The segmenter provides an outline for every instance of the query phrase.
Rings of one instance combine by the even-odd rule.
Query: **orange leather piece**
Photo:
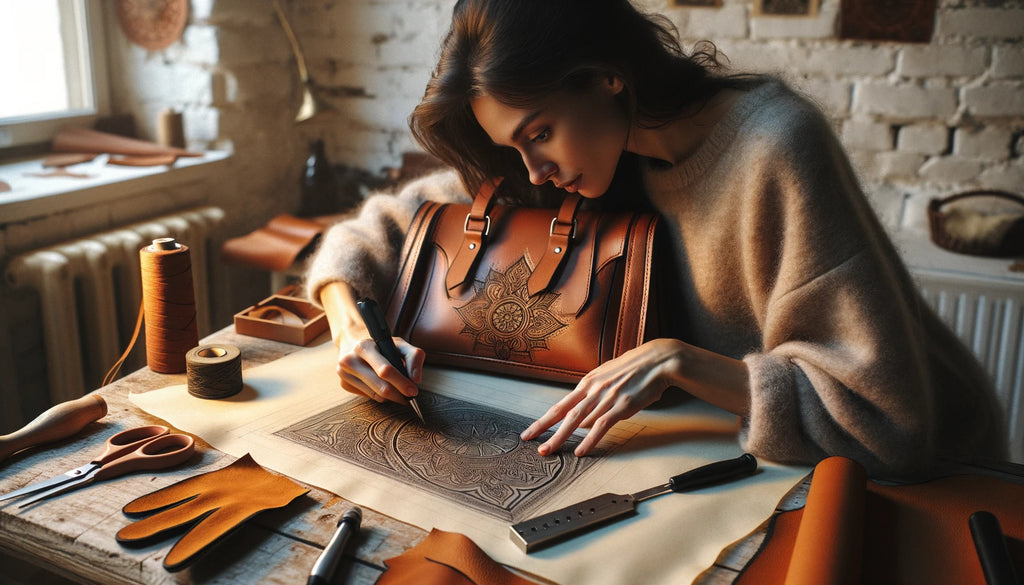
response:
[[[852,585],[859,583],[859,573],[863,540],[863,521],[866,473],[863,467],[847,458],[833,457],[822,461],[816,468],[816,478],[809,491],[804,514],[795,539],[794,550],[800,551],[791,561],[787,570],[785,583],[792,585],[817,585],[830,583]]]
[[[50,154],[45,157],[42,164],[43,168],[60,167],[64,167],[91,161],[98,157],[99,153],[72,153],[68,154]]]
[[[288,214],[279,214],[271,219],[266,225],[242,236],[226,240],[221,248],[222,259],[227,262],[246,265],[272,271],[285,271],[304,253],[310,250],[328,224],[323,220],[301,218]]]
[[[399,556],[384,560],[388,568],[377,581],[377,585],[535,585],[530,581],[516,575],[489,557],[469,538],[461,534],[442,531],[435,528],[421,543]]]
[[[203,156],[202,153],[192,152],[179,148],[165,146],[152,142],[140,140],[80,127],[65,127],[60,130],[54,138],[52,148],[54,153],[86,153],[140,156],[169,155],[176,157],[194,157]]]
[[[849,460],[830,462],[830,458],[819,463],[815,470],[807,505],[803,508],[778,514],[772,519],[768,539],[737,581],[737,585],[790,583],[786,576],[806,574],[810,569],[822,571],[813,582],[822,584],[848,582],[898,585],[932,584],[985,585],[985,580],[969,529],[969,517],[974,511],[987,510],[997,517],[1007,540],[1008,549],[1019,576],[1024,574],[1024,485],[982,475],[956,475],[910,485],[883,485],[863,479]],[[816,489],[827,494],[834,489],[839,491],[812,503],[811,496]],[[859,564],[860,578],[841,571],[845,566],[855,573]],[[823,565],[824,557],[832,560],[835,566],[813,569]],[[857,500],[863,498],[863,515],[857,513]],[[805,523],[812,538],[802,538]],[[858,515],[862,516],[863,523],[855,521]],[[862,561],[856,562],[859,548]]]
[[[155,154],[153,155],[117,155],[109,157],[108,164],[123,166],[145,167],[152,166],[165,166],[174,164],[179,155],[169,154]]]
[[[441,205],[429,202],[420,207],[408,231],[399,266],[399,272],[386,313],[394,334],[425,350],[430,363],[560,382],[575,382],[592,369],[651,338],[657,319],[654,250],[658,223],[655,214],[580,211],[575,214],[575,232],[559,268],[548,266],[549,276],[535,262],[550,250],[553,209],[494,206],[489,211],[490,233],[477,249],[472,266],[461,285],[448,289],[448,276],[465,257],[467,215],[474,212],[466,205]],[[530,279],[539,272],[550,282],[544,290],[530,294]],[[573,221],[556,222],[556,237],[569,237]]]
[[[261,511],[284,506],[309,491],[286,477],[267,472],[247,454],[231,464],[219,470],[195,476],[136,499],[124,506],[123,512],[128,515],[154,514],[126,526],[115,535],[118,542],[129,543],[149,540],[184,526],[193,525],[169,551],[162,564],[169,571],[177,571],[191,564],[197,556],[245,521]]]

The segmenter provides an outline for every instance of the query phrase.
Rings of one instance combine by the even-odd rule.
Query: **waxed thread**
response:
[[[240,352],[232,346],[199,346],[189,351],[186,357],[187,371],[186,379],[188,393],[202,399],[220,399],[235,395],[243,388]]]
[[[140,264],[142,281],[147,363],[151,370],[161,373],[180,373],[186,371],[185,354],[198,344],[195,299],[189,250],[188,246],[177,244],[176,249],[164,250],[151,246],[140,249]]]

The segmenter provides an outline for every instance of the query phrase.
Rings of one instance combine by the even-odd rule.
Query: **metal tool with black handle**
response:
[[[668,482],[633,494],[605,494],[510,526],[510,538],[527,554],[621,517],[635,513],[638,503],[666,493],[688,491],[733,480],[753,474],[757,468],[757,459],[753,456],[744,452],[740,457],[708,464],[672,477]]]

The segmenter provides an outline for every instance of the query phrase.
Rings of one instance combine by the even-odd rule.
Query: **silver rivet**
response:
[[[562,248],[561,247],[557,247],[553,249],[554,253],[559,254],[562,252]]]
[[[468,248],[472,250],[476,248],[476,244],[474,243],[470,243]]]

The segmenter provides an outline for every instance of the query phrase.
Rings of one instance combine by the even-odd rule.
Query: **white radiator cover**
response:
[[[4,276],[11,289],[26,287],[34,289],[39,294],[50,403],[56,403],[76,398],[99,386],[104,376],[124,351],[136,323],[142,296],[139,250],[156,238],[173,237],[190,248],[197,312],[197,325],[200,336],[210,333],[210,256],[219,252],[218,227],[223,224],[224,211],[216,207],[203,207],[158,218],[19,255],[11,260]],[[144,355],[144,338],[141,334],[132,355]]]
[[[990,376],[1003,409],[1010,450],[1010,460],[1024,465],[1024,273],[1010,271],[1014,259],[997,259],[950,253],[932,243],[927,232],[909,230],[894,235],[894,240],[925,299],[944,321],[978,358]]]
[[[1012,460],[1024,464],[1024,288],[1019,284],[954,273],[918,270],[913,273],[923,295],[929,304],[979,359],[992,379],[1005,415]]]

